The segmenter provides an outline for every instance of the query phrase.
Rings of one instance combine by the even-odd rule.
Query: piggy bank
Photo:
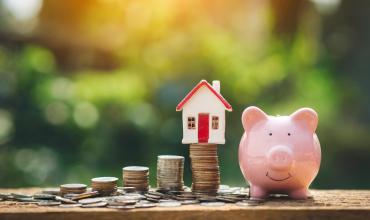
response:
[[[239,164],[244,177],[250,183],[250,196],[253,198],[264,198],[276,193],[285,194],[294,199],[305,199],[309,194],[308,187],[316,176],[319,170],[321,158],[321,150],[319,141],[315,132],[318,122],[318,118],[317,114],[313,109],[307,108],[302,108],[287,116],[270,116],[266,114],[259,108],[253,106],[245,109],[242,115],[242,122],[244,131],[239,147]]]

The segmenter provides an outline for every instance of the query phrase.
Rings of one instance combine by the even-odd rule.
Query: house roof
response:
[[[183,107],[192,97],[199,89],[205,86],[207,88],[218,98],[225,107],[226,110],[228,111],[232,111],[232,106],[228,103],[226,99],[224,99],[222,95],[215,90],[206,80],[201,80],[185,97],[177,106],[176,109],[176,111],[181,111]]]

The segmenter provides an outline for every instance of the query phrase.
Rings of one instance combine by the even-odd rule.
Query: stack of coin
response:
[[[172,190],[181,191],[183,188],[184,183],[183,180],[184,161],[184,157],[180,156],[170,155],[160,155],[159,157],[158,155],[157,168],[157,186],[159,190]]]
[[[86,190],[87,186],[85,184],[77,183],[69,183],[71,184],[66,184],[60,185],[60,193],[61,195],[72,194],[80,194],[86,192]]]
[[[126,187],[135,187],[136,191],[145,192],[149,190],[149,169],[148,167],[138,166],[129,166],[123,168],[123,186]]]
[[[114,177],[97,177],[92,179],[91,178],[91,183],[92,191],[96,191],[99,192],[100,195],[106,196],[111,195],[117,191],[117,184],[118,178]]]
[[[220,174],[218,160],[217,149],[217,145],[211,144],[190,144],[190,154],[192,174],[192,181],[193,179],[192,187],[192,191],[196,193],[216,194],[219,187],[220,181]]]

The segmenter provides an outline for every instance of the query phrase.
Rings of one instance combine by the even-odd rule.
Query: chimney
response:
[[[212,81],[212,86],[216,92],[218,92],[220,95],[220,81],[219,80],[216,80]]]

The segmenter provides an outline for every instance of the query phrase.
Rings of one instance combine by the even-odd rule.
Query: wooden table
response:
[[[293,201],[286,198],[272,198],[262,205],[253,207],[241,207],[234,204],[229,204],[219,207],[206,207],[199,205],[184,205],[180,207],[172,208],[159,208],[161,207],[126,210],[119,210],[104,208],[74,208],[42,207],[32,204],[22,204],[14,202],[0,202],[0,220],[5,219],[25,219],[29,220],[38,219],[62,219],[75,220],[79,219],[86,220],[104,219],[108,220],[119,219],[144,219],[159,220],[204,219],[208,220],[219,219],[225,219],[229,220],[240,219],[334,219],[370,219],[370,190],[311,190],[313,197],[312,199],[297,201]],[[0,192],[6,193],[13,192],[32,193],[40,190],[35,188],[27,189],[0,189]]]

